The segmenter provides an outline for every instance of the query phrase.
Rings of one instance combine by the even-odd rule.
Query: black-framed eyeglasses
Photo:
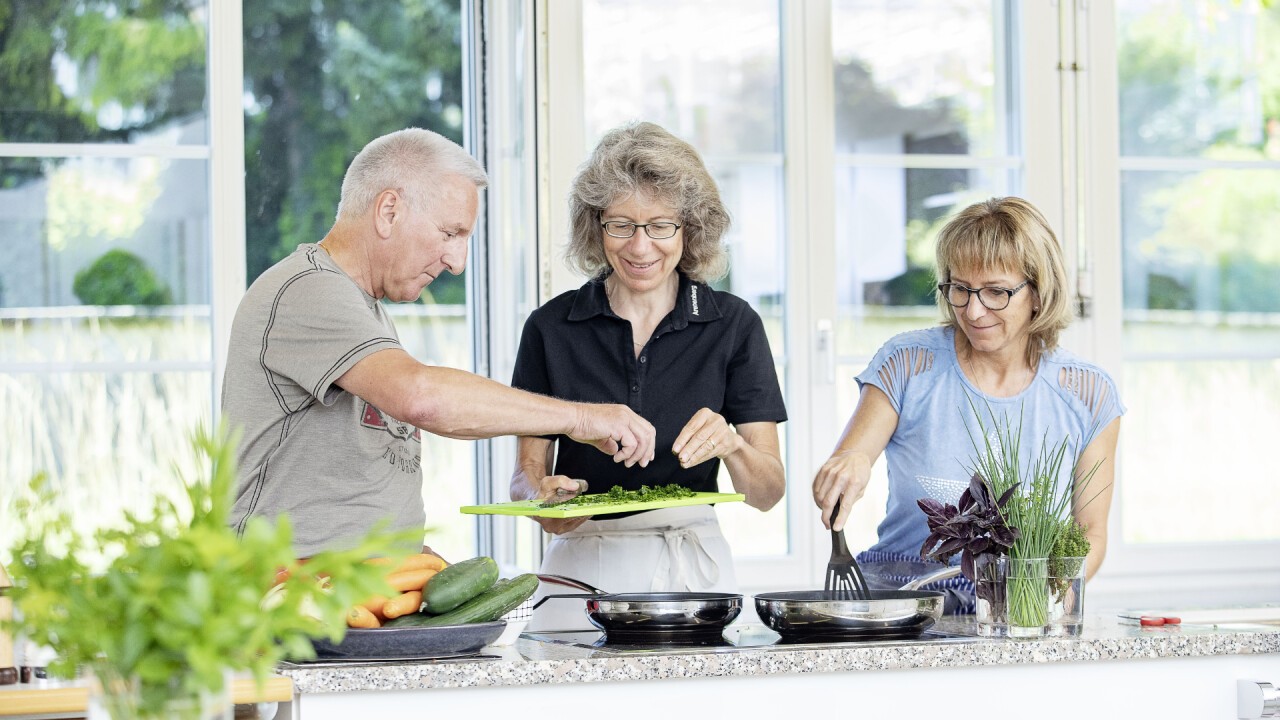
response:
[[[655,240],[668,239],[675,235],[682,225],[671,222],[656,222],[643,224],[621,221],[610,221],[600,223],[607,234],[613,237],[624,239],[633,237],[637,228],[643,228],[648,237]]]
[[[994,286],[973,289],[957,283],[942,283],[938,285],[938,290],[946,299],[949,304],[956,308],[962,308],[967,307],[970,301],[971,295],[976,295],[983,306],[990,310],[997,311],[1007,308],[1014,294],[1018,292],[1029,284],[1029,279],[1013,289]]]

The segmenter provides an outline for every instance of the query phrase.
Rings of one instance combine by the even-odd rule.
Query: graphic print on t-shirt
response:
[[[969,487],[971,481],[967,478],[961,479],[955,479],[926,476],[916,476],[916,480],[927,496],[944,504],[957,504],[963,491]],[[992,451],[999,458],[1002,454],[999,433],[991,429],[986,437]]]
[[[365,401],[361,423],[364,427],[386,431],[394,437],[402,440],[411,439],[421,442],[420,429],[410,424],[401,422],[384,413]]]
[[[410,439],[421,443],[420,430],[411,424],[401,422],[384,413],[365,401],[361,422],[362,426],[373,429],[385,431],[395,439],[385,445],[381,459],[406,474],[416,474],[420,472],[421,462],[418,450],[404,442]]]

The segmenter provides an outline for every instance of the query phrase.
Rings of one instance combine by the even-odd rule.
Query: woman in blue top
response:
[[[843,529],[853,504],[864,495],[873,465],[882,452],[887,456],[889,491],[886,516],[878,529],[878,543],[859,557],[860,562],[917,562],[929,529],[916,500],[926,497],[954,505],[968,484],[975,449],[968,429],[978,427],[974,409],[982,412],[989,432],[993,432],[991,418],[1022,423],[1021,468],[1036,454],[1043,438],[1054,444],[1070,437],[1070,454],[1081,471],[1098,466],[1085,495],[1072,509],[1091,542],[1085,576],[1093,577],[1105,555],[1120,417],[1125,410],[1108,373],[1058,347],[1059,335],[1072,319],[1072,306],[1061,248],[1043,215],[1026,200],[1007,196],[970,205],[945,225],[937,241],[938,304],[945,318],[942,327],[903,333],[885,343],[858,379],[861,397],[835,452],[815,476],[813,494],[826,526]],[[967,580],[947,581],[953,588],[973,592]],[[830,515],[838,499],[841,507],[833,523]],[[1061,472],[1073,472],[1068,460]]]

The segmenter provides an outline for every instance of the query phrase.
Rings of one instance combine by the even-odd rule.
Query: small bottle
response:
[[[22,682],[32,683],[38,686],[43,686],[48,684],[47,664],[58,658],[56,652],[50,647],[38,644],[30,640],[26,640],[23,645],[23,658],[20,673]]]
[[[8,685],[17,683],[19,678],[19,672],[16,665],[13,639],[5,629],[0,629],[0,685]],[[12,585],[2,564],[0,564],[0,623],[11,621],[13,617],[13,607],[12,600],[3,594]]]

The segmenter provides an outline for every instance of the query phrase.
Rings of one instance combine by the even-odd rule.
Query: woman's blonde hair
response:
[[[590,278],[600,277],[610,270],[604,250],[601,215],[610,205],[638,193],[648,194],[674,208],[683,231],[683,253],[677,268],[695,281],[706,282],[725,276],[729,258],[721,239],[730,224],[730,217],[720,197],[717,186],[694,147],[655,124],[638,122],[612,130],[604,136],[572,182],[570,194],[571,236],[565,258]]]
[[[1061,246],[1043,214],[1030,203],[1018,197],[1002,197],[975,203],[962,210],[945,225],[938,236],[936,248],[936,273],[940,283],[950,282],[953,269],[996,269],[1020,273],[1026,277],[1037,300],[1038,310],[1034,310],[1029,332],[1026,357],[1031,367],[1037,367],[1041,355],[1057,348],[1060,334],[1070,323],[1073,317],[1071,298]],[[937,303],[944,315],[944,324],[960,330],[955,310],[942,293],[938,292]]]

